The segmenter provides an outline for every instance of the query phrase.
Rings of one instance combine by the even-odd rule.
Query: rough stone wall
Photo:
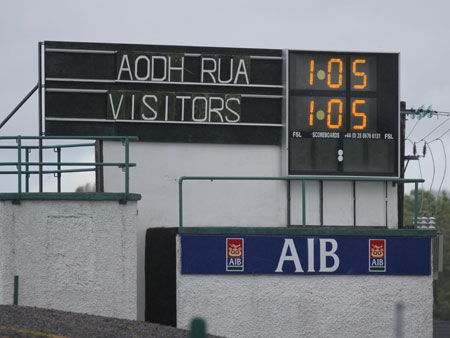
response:
[[[19,275],[19,304],[23,305],[131,319],[136,319],[136,235],[137,207],[136,202],[130,201],[124,206],[115,201],[59,201],[21,201],[20,205],[13,204],[9,201],[0,201],[0,304],[11,304],[13,300],[13,275]]]
[[[187,328],[193,317],[200,316],[207,320],[208,333],[228,337],[297,337],[346,338],[350,337],[379,338],[395,338],[396,316],[396,307],[398,303],[403,304],[403,327],[404,337],[432,337],[432,276],[413,276],[309,275],[301,276],[285,275],[281,276],[271,275],[180,275],[180,242],[178,236],[177,243],[177,328]]]

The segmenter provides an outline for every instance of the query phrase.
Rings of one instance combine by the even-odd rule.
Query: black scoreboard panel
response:
[[[288,94],[287,134],[288,152],[288,175],[299,175],[398,176],[399,164],[399,84],[398,80],[399,68],[399,54],[319,52],[288,51]]]
[[[283,58],[281,50],[240,48],[91,43],[77,42],[45,41],[43,50],[44,62],[45,101],[45,135],[91,136],[95,135],[138,136],[140,141],[151,142],[208,143],[215,144],[257,144],[280,145],[282,136],[282,114],[283,94],[282,73]]]

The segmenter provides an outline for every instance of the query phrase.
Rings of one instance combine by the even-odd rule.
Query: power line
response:
[[[443,177],[439,188],[437,197],[439,198],[439,195],[444,181],[445,175],[446,177],[447,165],[447,159],[446,154],[445,145],[442,139],[438,139],[440,142],[442,146],[444,155],[444,164],[445,162]],[[437,216],[437,208],[438,204],[436,202],[436,206],[435,213]]]
[[[446,175],[447,169],[447,159],[445,145],[442,139],[446,134],[450,132],[450,127],[438,137],[429,142],[426,141],[434,132],[450,121],[450,112],[438,112],[433,110],[430,105],[426,110],[423,105],[418,109],[401,110],[401,114],[409,114],[413,120],[417,116],[418,119],[410,131],[405,139],[409,141],[413,146],[413,151],[415,156],[418,161],[420,175],[422,179],[422,172],[420,159],[420,155],[416,155],[416,147],[422,142],[424,142],[423,155],[421,156],[425,157],[427,147],[430,152],[430,155],[432,160],[433,172],[429,192],[431,196],[432,189],[436,175],[436,164],[433,152],[430,144],[436,141],[440,142],[443,150],[444,158],[444,172],[438,189],[434,211],[435,215],[437,215],[438,207],[438,201]],[[447,116],[447,118],[436,126],[418,141],[414,142],[409,138],[410,136],[416,128],[420,120],[426,116],[431,117],[435,115]],[[424,196],[424,185],[422,182],[422,193],[421,204],[419,212],[422,212]]]
[[[428,147],[432,159],[433,169],[433,173],[431,182],[430,187],[429,193],[431,196],[432,187],[434,182],[435,176],[435,162],[433,153],[429,145],[425,140],[425,144],[424,147]],[[430,209],[430,199],[428,199],[428,209]]]
[[[407,136],[408,139],[409,137],[416,127],[420,121],[419,119],[418,119],[411,130],[410,131]]]
[[[421,139],[424,140],[436,130],[442,126],[447,122],[450,121],[450,117],[449,117],[440,124],[437,126],[425,136]],[[449,128],[448,130],[450,130]]]
[[[421,193],[422,197],[421,195],[421,205],[419,211],[420,214],[421,212],[423,207],[424,193],[424,184],[422,181],[421,186],[422,186]],[[421,171],[420,157],[418,160],[418,164],[419,168],[420,178],[423,179],[422,170]]]

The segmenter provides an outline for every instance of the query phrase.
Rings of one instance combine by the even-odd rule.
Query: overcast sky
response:
[[[407,102],[407,107],[425,105],[432,105],[435,110],[450,112],[450,18],[450,1],[403,1],[387,0],[367,1],[361,0],[299,1],[234,0],[220,1],[209,0],[169,1],[120,1],[82,0],[72,1],[50,0],[29,1],[15,0],[1,0],[0,7],[0,122],[37,83],[38,67],[38,42],[48,40],[63,41],[157,44],[178,45],[316,50],[380,52],[400,52],[400,99]],[[424,140],[430,142],[442,135],[443,145],[439,140],[430,143],[431,150],[420,161],[423,176],[426,180],[425,188],[437,190],[444,178],[443,187],[450,191],[450,151],[448,155],[449,173],[444,177],[445,164],[443,147],[450,144],[450,132],[443,135],[450,127],[450,121],[446,122],[446,117],[422,119],[415,127],[416,120],[407,121],[407,134],[412,142],[419,141],[436,127],[443,124]],[[15,135],[37,135],[38,129],[36,94],[0,132],[0,136]],[[416,178],[421,177],[417,160],[409,165],[406,176]],[[410,154],[413,148],[408,141],[406,154]],[[6,186],[4,178],[0,177],[0,185]],[[419,147],[422,152],[423,141]]]

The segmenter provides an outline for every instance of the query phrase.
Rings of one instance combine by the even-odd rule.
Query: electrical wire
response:
[[[429,136],[436,130],[442,126],[447,122],[450,121],[450,117],[449,117],[440,124],[437,126],[432,130],[425,136],[420,140],[424,140]]]
[[[413,146],[414,143],[411,139],[407,138],[404,139],[407,141],[409,141]]]
[[[433,173],[431,182],[430,187],[429,193],[431,196],[432,187],[434,182],[436,169],[434,157],[433,153],[430,146],[428,145],[430,144],[425,141],[425,147],[427,147],[430,153],[432,159],[433,169]],[[428,199],[428,210],[430,210],[430,199]]]
[[[447,168],[447,158],[446,154],[445,145],[442,139],[438,138],[429,143],[431,143],[435,141],[439,141],[441,143],[443,151],[444,157],[444,170],[441,182],[439,186],[439,187],[436,199],[435,208],[435,217],[437,217],[438,202],[439,198],[443,183],[445,179]]]
[[[446,135],[450,130],[450,128],[448,129],[442,134],[438,137],[435,139],[439,139]]]
[[[418,213],[420,214],[422,210],[423,206],[424,194],[424,184],[425,183],[421,182],[421,204]],[[420,157],[418,160],[418,164],[419,168],[420,178],[423,179],[422,170],[421,171]]]
[[[418,119],[413,127],[408,134],[406,138],[410,138],[409,137],[416,127],[421,120],[419,119]]]
[[[450,121],[450,117],[449,117],[435,127],[423,137],[415,143],[409,138],[415,128],[418,125],[419,119],[409,133],[407,138],[404,139],[408,140],[413,146],[418,145],[422,142],[424,142],[424,149],[425,151],[427,146],[432,160],[433,168],[433,173],[431,182],[429,190],[430,196],[436,175],[436,164],[433,152],[430,145],[432,143],[435,141],[439,141],[442,147],[444,156],[444,170],[443,174],[438,190],[436,197],[436,201],[434,211],[434,215],[437,216],[438,208],[438,202],[439,198],[446,175],[447,169],[447,158],[446,154],[445,145],[442,139],[446,134],[450,132],[450,127],[438,137],[429,142],[426,141],[434,132],[443,126]],[[424,203],[424,185],[422,182],[422,195],[420,208],[419,212],[422,212],[423,207]],[[420,174],[422,179],[422,173],[420,159],[418,159],[419,169]],[[428,201],[428,209],[430,209],[430,201]]]
[[[419,140],[420,141],[415,142],[408,138],[406,139],[405,140],[409,141],[414,147],[414,143],[416,146],[423,142],[427,142],[423,139]]]
[[[424,195],[424,183],[422,182],[420,183],[421,187],[421,204],[418,213],[420,214],[423,207]],[[419,171],[420,175],[420,178],[423,179],[423,175],[421,167],[420,158],[417,158],[418,162]],[[414,142],[410,139],[408,138],[404,139],[408,141],[414,146]],[[419,143],[422,142],[426,142],[424,141],[419,141]]]

